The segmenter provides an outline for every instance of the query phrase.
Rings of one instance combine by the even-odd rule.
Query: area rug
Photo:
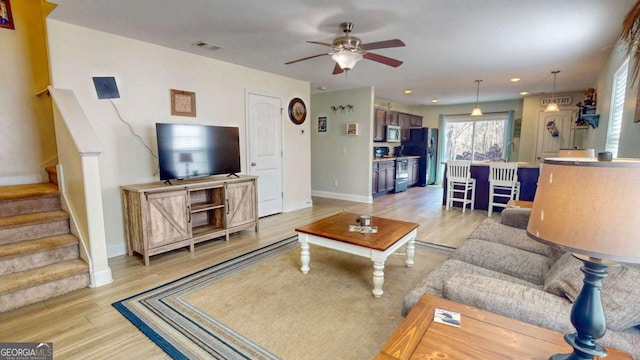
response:
[[[155,288],[114,303],[113,306],[170,356],[175,359],[369,359],[374,357],[402,320],[400,313],[403,296],[419,282],[426,273],[446,258],[446,253],[429,247],[426,243],[416,241],[415,265],[411,269],[404,266],[404,253],[396,253],[389,257],[385,266],[384,296],[378,300],[371,295],[373,263],[368,259],[315,246],[311,247],[311,271],[306,275],[301,274],[298,242],[295,236],[223,262]]]

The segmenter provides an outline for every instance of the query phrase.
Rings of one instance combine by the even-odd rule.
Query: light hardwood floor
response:
[[[468,211],[464,215],[459,208],[445,211],[442,205],[442,187],[412,187],[406,192],[384,196],[374,200],[373,204],[367,204],[321,198],[313,198],[314,207],[260,219],[260,232],[243,231],[230,237],[230,241],[214,240],[197,245],[194,253],[189,253],[187,248],[151,257],[150,266],[145,267],[140,256],[118,256],[108,260],[114,277],[113,283],[97,288],[88,288],[10,312],[0,314],[0,342],[53,342],[55,359],[167,359],[166,354],[152,342],[110,305],[114,302],[186,275],[224,260],[293,235],[296,227],[322,218],[343,210],[358,213],[391,218],[419,223],[417,239],[452,247],[458,246],[478,224],[487,218],[487,211]]]

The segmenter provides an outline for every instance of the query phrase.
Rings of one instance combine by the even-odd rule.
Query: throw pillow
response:
[[[614,330],[621,330],[640,325],[640,308],[636,305],[640,303],[640,291],[637,286],[640,281],[640,271],[622,264],[618,266],[607,268],[608,276],[603,281],[601,296],[608,328]],[[574,303],[583,285],[584,275],[581,270],[583,263],[568,252],[555,262],[545,278],[544,290],[548,292],[568,299]]]

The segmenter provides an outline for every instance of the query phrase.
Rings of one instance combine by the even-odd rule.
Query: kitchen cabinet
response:
[[[396,125],[401,127],[401,141],[405,141],[409,140],[410,134],[410,128],[422,127],[423,118],[421,116],[409,114],[391,110],[387,110],[380,108],[374,108],[374,129],[373,142],[385,142],[385,125]]]
[[[384,109],[374,108],[374,130],[373,141],[381,142],[385,140],[386,113]]]
[[[419,159],[417,158],[409,158],[408,161],[408,181],[407,186],[409,187],[414,186],[417,182],[418,184],[419,174]]]
[[[395,160],[386,160],[384,161],[374,161],[372,168],[372,194],[374,197],[386,194],[394,191],[395,181]]]
[[[188,246],[192,253],[196,243],[224,236],[228,242],[229,234],[253,227],[258,232],[257,191],[257,177],[241,175],[237,179],[224,176],[185,180],[170,184],[159,182],[125,186],[121,188],[128,255],[132,256],[134,252],[143,255],[145,265],[149,265],[149,257],[158,254],[179,248]]]

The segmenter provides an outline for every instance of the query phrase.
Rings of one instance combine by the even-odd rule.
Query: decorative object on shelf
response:
[[[637,240],[640,232],[640,223],[634,215],[628,213],[628,204],[640,203],[640,192],[635,191],[640,173],[640,161],[630,159],[606,161],[585,158],[559,159],[544,159],[544,161],[527,229],[528,236],[537,241],[570,252],[583,263],[584,283],[572,306],[571,321],[577,332],[565,335],[565,341],[575,349],[571,355],[555,355],[550,359],[592,359],[596,356],[606,357],[606,350],[595,342],[605,335],[607,327],[601,296],[602,283],[607,274],[607,269],[618,262],[640,263],[640,244]],[[610,305],[628,314],[636,305],[631,301],[622,305]],[[616,282],[616,277],[626,272],[613,273],[610,281]],[[605,298],[605,304],[615,299]]]
[[[579,109],[577,117],[573,127],[580,128],[585,128],[590,126],[594,129],[598,127],[599,123],[599,114],[596,114],[596,94],[595,89],[591,88],[584,91],[585,98],[582,102],[578,102],[577,106]]]
[[[301,98],[293,98],[290,102],[288,108],[288,112],[290,120],[295,124],[299,125],[304,123],[306,119],[307,111],[306,106]]]
[[[469,115],[474,116],[481,116],[483,115],[481,110],[479,106],[479,90],[480,82],[482,82],[482,80],[475,80],[475,81],[477,84],[477,90],[476,105],[471,114]]]
[[[557,74],[561,71],[559,70],[555,70],[550,73],[552,73],[554,77],[553,86],[552,98],[552,102],[549,103],[544,111],[547,112],[555,112],[559,111],[559,109],[557,101],[555,97],[556,82]]]
[[[359,135],[359,131],[358,124],[356,123],[349,123],[347,124],[346,125],[346,134],[351,136],[355,136]]]
[[[319,117],[318,120],[318,132],[326,132],[327,130],[327,117]]]
[[[185,116],[196,117],[196,97],[195,92],[184,91],[180,90],[171,89],[171,114],[178,116]]]
[[[10,0],[0,0],[0,28],[15,29],[10,3]]]

